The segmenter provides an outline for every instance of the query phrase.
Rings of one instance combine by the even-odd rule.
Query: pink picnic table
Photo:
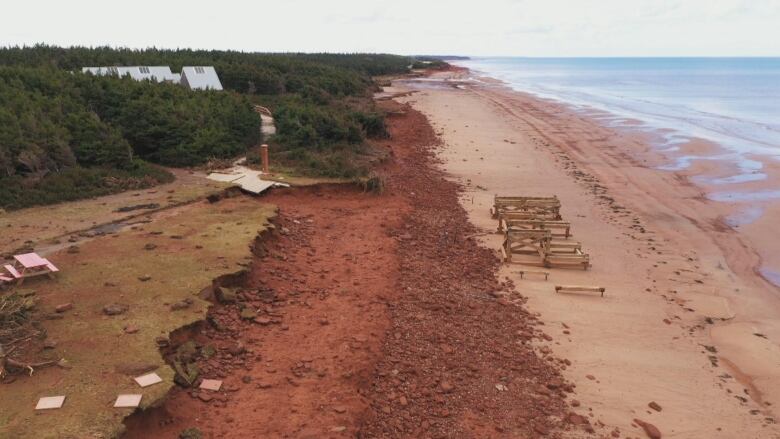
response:
[[[5,265],[5,269],[21,284],[25,278],[46,274],[51,275],[59,271],[59,269],[46,259],[41,257],[36,253],[27,253],[14,256],[15,262],[13,265],[9,264]]]

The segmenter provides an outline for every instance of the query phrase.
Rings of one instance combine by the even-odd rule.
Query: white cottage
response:
[[[132,79],[139,80],[150,80],[156,82],[162,82],[167,81],[175,83],[180,83],[180,75],[172,73],[170,67],[166,66],[113,66],[111,67],[83,67],[82,72],[87,73],[91,73],[95,75],[112,75],[124,77],[129,75]]]
[[[181,79],[181,84],[193,90],[224,90],[215,69],[211,66],[186,66],[182,68]]]
[[[129,76],[136,81],[149,80],[157,82],[170,82],[183,85],[192,90],[224,90],[216,72],[213,66],[186,66],[182,68],[182,74],[172,72],[169,66],[111,66],[109,67],[86,67],[82,68],[82,73],[90,73],[96,75],[109,75],[123,77]]]

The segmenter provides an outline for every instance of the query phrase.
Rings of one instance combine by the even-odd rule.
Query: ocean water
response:
[[[664,152],[669,161],[659,169],[670,171],[684,170],[697,160],[722,161],[734,170],[732,175],[718,176],[699,175],[691,177],[692,182],[711,186],[707,195],[712,201],[734,203],[736,210],[724,221],[735,229],[754,222],[763,216],[768,204],[780,202],[780,188],[769,185],[759,190],[747,190],[739,184],[767,179],[763,164],[780,159],[780,58],[478,58],[455,63],[477,72],[503,81],[516,90],[562,102],[574,110],[614,127],[651,133],[659,151]],[[717,152],[706,155],[691,155],[679,147],[694,137],[718,144]],[[780,266],[763,266],[759,269],[764,278],[780,288]]]
[[[721,185],[727,185],[764,179],[762,162],[754,159],[753,153],[780,161],[780,58],[477,58],[455,63],[508,83],[514,89],[566,103],[578,111],[595,113],[597,118],[608,125],[650,132],[657,135],[659,150],[675,153],[680,145],[692,138],[701,138],[721,145],[724,151],[716,155],[705,156],[675,155],[663,169],[672,171],[686,169],[694,160],[723,160],[735,164],[738,170],[735,175],[713,179],[701,178],[700,182]],[[715,196],[719,200],[739,201],[738,194],[725,191]],[[777,192],[765,194],[771,198],[777,198]]]

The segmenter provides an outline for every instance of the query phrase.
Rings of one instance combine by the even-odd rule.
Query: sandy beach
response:
[[[482,232],[482,244],[498,251],[502,240],[489,213],[494,195],[556,195],[561,199],[563,219],[571,222],[574,239],[581,242],[593,265],[589,271],[552,269],[549,280],[519,277],[520,265],[505,265],[500,273],[515,282],[519,292],[528,297],[528,310],[539,314],[553,340],[548,344],[555,354],[572,362],[563,375],[575,384],[579,410],[605,433],[620,432],[622,437],[643,436],[634,419],[653,423],[668,438],[780,438],[780,429],[775,424],[775,406],[780,400],[780,304],[777,289],[758,274],[764,254],[771,253],[776,243],[766,239],[777,216],[776,210],[767,207],[762,218],[737,231],[726,224],[740,214],[739,207],[707,199],[704,189],[691,183],[691,175],[728,175],[728,170],[698,164],[678,173],[656,169],[668,160],[652,149],[645,136],[605,127],[588,115],[575,113],[558,104],[513,91],[492,80],[470,81],[468,71],[442,72],[424,80],[398,81],[389,92],[416,91],[398,99],[425,113],[444,143],[439,153],[448,174],[467,188],[460,200],[471,220]],[[605,297],[554,293],[555,284],[595,285],[607,288]],[[715,147],[709,143],[694,141],[684,147],[687,152]],[[755,191],[774,180],[771,176],[764,182],[745,183],[745,187]],[[660,412],[647,406],[652,401],[661,407]]]

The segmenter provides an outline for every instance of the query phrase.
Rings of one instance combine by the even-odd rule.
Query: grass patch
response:
[[[196,295],[216,277],[238,271],[251,259],[249,246],[259,232],[267,228],[276,209],[247,197],[235,197],[212,204],[202,202],[168,210],[152,223],[84,243],[76,255],[62,252],[47,256],[62,270],[56,280],[31,280],[24,286],[37,289],[40,309],[50,313],[57,304],[71,302],[75,307],[61,320],[44,321],[43,325],[49,337],[57,342],[56,354],[66,359],[71,368],[51,368],[39,371],[32,377],[20,376],[14,383],[3,385],[3,396],[0,400],[0,437],[71,438],[118,436],[124,428],[122,421],[132,410],[111,408],[112,403],[118,393],[143,393],[142,407],[146,408],[164,396],[173,384],[174,371],[164,362],[158,350],[155,339],[204,318],[209,304]],[[68,395],[63,409],[37,416],[33,409],[38,398],[57,394]],[[131,380],[138,370],[154,368],[165,382],[145,389],[140,388]],[[122,315],[109,317],[102,313],[103,306],[114,303],[128,305],[128,311]],[[187,309],[172,311],[170,305],[190,298],[193,304]],[[138,327],[139,333],[125,334],[124,328],[131,325]],[[145,250],[144,246],[150,243],[157,245],[154,250]],[[139,276],[151,276],[148,281],[140,281]]]

